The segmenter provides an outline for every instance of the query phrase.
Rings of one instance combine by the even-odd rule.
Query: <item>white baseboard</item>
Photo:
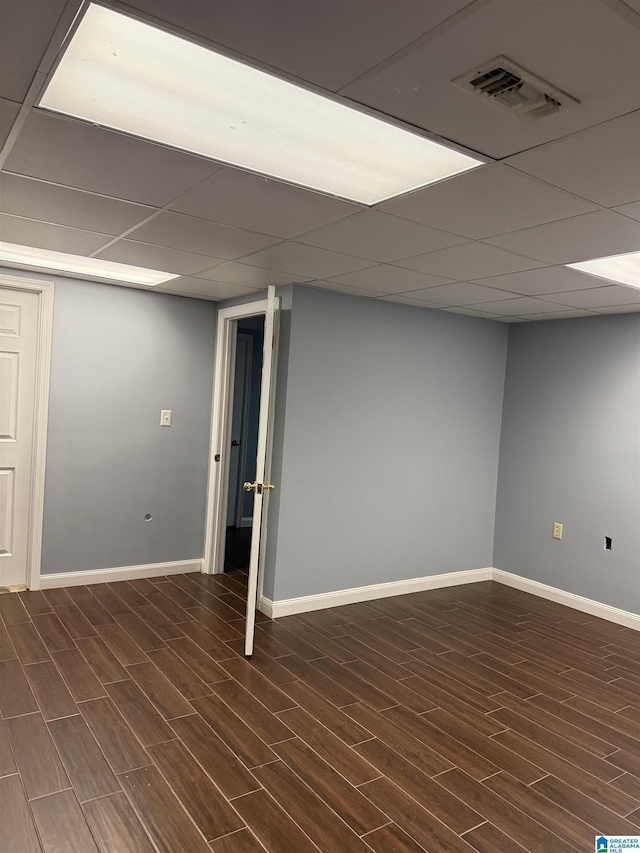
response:
[[[640,630],[640,615],[626,611],[495,568],[484,568],[443,574],[341,590],[327,593],[275,601],[262,596],[258,608],[271,619],[310,611],[421,591],[477,582],[491,580],[590,614],[636,630]]]
[[[257,603],[257,609],[269,618],[273,618],[273,602],[269,599],[264,596],[259,596]]]
[[[284,600],[274,601],[262,596],[260,600],[260,610],[270,617],[275,618],[322,609],[444,587],[491,580],[492,568],[481,568],[472,570],[454,572],[411,579],[370,585]]]
[[[168,575],[202,571],[203,559],[161,563],[77,572],[46,574],[40,576],[40,588],[44,589],[60,587],[84,585],[154,577]]]
[[[261,595],[258,606],[260,611],[272,619],[316,610],[445,587],[491,580],[590,614],[635,630],[640,630],[640,615],[627,611],[517,575],[496,568],[489,567],[377,584],[276,601]],[[44,589],[128,580],[202,571],[203,559],[190,560],[77,572],[40,575],[40,588]]]
[[[240,524],[240,528],[243,528],[252,527],[253,523],[253,516],[249,516],[247,517],[243,516],[241,519]]]
[[[636,630],[640,630],[640,615],[627,611],[569,592],[520,576],[495,568],[492,571],[492,580],[515,588],[520,590],[590,614]]]

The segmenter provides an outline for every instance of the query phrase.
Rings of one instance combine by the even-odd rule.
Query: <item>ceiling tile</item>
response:
[[[640,201],[637,201],[614,208],[616,212],[634,219],[640,222]]]
[[[377,298],[380,296],[379,292],[358,288],[347,287],[330,280],[320,280],[318,281],[308,282],[306,286],[312,286],[316,288],[329,290],[342,293],[349,295],[370,298]]]
[[[413,298],[409,296],[399,295],[393,295],[380,297],[378,301],[385,302],[389,302],[414,306],[422,308],[441,309],[443,306],[439,303],[434,303],[419,299]]]
[[[389,213],[475,239],[503,233],[595,210],[598,206],[526,176],[507,166],[497,164],[482,167],[384,204],[379,209]]]
[[[338,275],[366,267],[370,265],[370,261],[353,257],[298,243],[288,242],[279,244],[263,251],[242,259],[245,264],[292,273],[298,276],[304,276],[307,280],[315,278],[334,278]]]
[[[640,305],[640,290],[628,287],[612,285],[602,287],[564,293],[554,294],[554,299],[568,306],[579,308],[593,308],[598,310],[602,307],[621,305]]]
[[[612,207],[637,200],[640,183],[640,110],[560,140],[511,157],[507,162],[519,170],[538,177],[562,188],[607,207]]]
[[[640,248],[640,230],[633,220],[609,210],[595,212],[487,239],[486,243],[529,256],[550,263],[568,263],[634,251]]]
[[[20,104],[12,101],[0,98],[0,148],[3,146],[12,128],[20,109]]]
[[[424,291],[412,293],[411,297],[418,298],[418,293],[424,293],[426,298],[433,302],[445,304],[449,306],[465,306],[477,303],[484,303],[503,300],[508,297],[504,291],[468,282],[456,282],[438,287],[428,289]]]
[[[269,285],[285,285],[304,280],[304,278],[296,275],[275,270],[271,270],[231,261],[221,264],[210,270],[200,273],[198,277],[206,279],[248,287],[264,288]]]
[[[259,250],[278,242],[278,238],[270,237],[230,226],[181,214],[169,212],[161,212],[155,217],[134,230],[127,236],[133,240],[171,247],[184,251],[229,259],[233,259]]]
[[[561,302],[556,303],[537,299],[529,297],[517,297],[501,301],[494,301],[484,304],[477,304],[472,307],[482,310],[489,311],[496,315],[525,316],[545,312],[547,313],[562,310],[562,305],[571,305],[571,303]]]
[[[538,269],[479,279],[477,283],[490,287],[523,295],[536,296],[602,286],[602,280],[562,266],[552,266]]]
[[[123,199],[161,207],[209,176],[219,168],[218,164],[141,140],[91,125],[51,115],[34,110],[29,116],[16,145],[7,160],[4,170],[38,178]]]
[[[390,294],[423,289],[448,283],[452,280],[445,277],[430,275],[396,266],[384,265],[378,265],[340,276],[332,276],[332,281],[351,287],[361,288]]]
[[[154,212],[153,208],[55,185],[6,173],[0,173],[0,211],[69,226],[82,228],[116,236],[137,223]]]
[[[65,5],[65,0],[2,0],[0,7],[0,96],[21,102],[27,93],[40,62],[52,36],[59,18]]]
[[[296,238],[299,242],[378,261],[389,262],[426,252],[459,244],[465,242],[464,238],[373,210],[367,210]]]
[[[193,277],[185,277],[167,283],[164,287],[157,287],[153,289],[165,292],[171,292],[200,297],[210,300],[218,301],[260,292],[259,288],[248,288],[226,283],[215,282]]]
[[[170,209],[227,224],[284,238],[292,237],[358,212],[362,208],[358,205],[237,169],[223,168],[205,181],[187,192],[169,205]]]
[[[191,275],[211,268],[220,263],[222,259],[189,253],[173,249],[125,240],[119,240],[102,252],[97,253],[96,257],[123,263],[146,267],[157,270],[185,275]]]
[[[481,243],[468,242],[461,245],[417,256],[399,262],[400,266],[461,281],[475,280],[479,278],[543,266],[540,262],[512,254]]]
[[[78,255],[89,255],[113,239],[107,235],[16,217],[5,214],[0,214],[0,237],[2,241]]]
[[[489,0],[472,4],[468,12],[438,32],[417,40],[411,48],[377,67],[340,91],[350,98],[490,156],[500,159],[630,112],[640,107],[637,30],[614,7],[614,2],[597,0]],[[539,77],[582,101],[579,105],[566,106],[557,113],[536,122],[522,121],[491,103],[454,86],[450,81],[503,54]]]
[[[273,67],[326,88],[336,90],[468,4],[471,0],[431,0],[427,3],[416,0],[350,0],[346,2],[328,2],[324,0],[273,0],[248,0],[215,4],[215,14],[203,0],[133,0],[131,5]]]

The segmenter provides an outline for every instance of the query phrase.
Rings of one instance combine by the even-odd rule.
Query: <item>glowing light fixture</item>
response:
[[[152,286],[180,277],[179,275],[105,260],[5,242],[0,242],[0,262],[53,270],[105,280]]]
[[[566,265],[567,267],[601,278],[632,287],[640,289],[640,251],[595,259]]]
[[[482,161],[403,128],[245,64],[149,24],[96,4],[90,4],[71,38],[39,102],[40,107],[326,193],[371,205],[482,165]]]

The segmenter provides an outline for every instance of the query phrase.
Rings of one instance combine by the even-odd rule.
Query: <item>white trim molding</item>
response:
[[[36,361],[34,425],[32,451],[31,498],[29,505],[29,521],[26,586],[33,590],[39,589],[40,580],[43,524],[47,433],[54,295],[54,285],[52,281],[30,279],[16,275],[0,274],[0,288],[35,293],[38,297],[38,321],[36,339],[37,350]]]
[[[445,587],[491,580],[590,614],[635,630],[640,630],[640,615],[624,610],[492,567],[487,567],[372,585],[276,601],[261,596],[258,609],[272,619],[310,611]]]
[[[203,559],[190,560],[103,569],[77,572],[46,574],[40,576],[40,588],[45,589],[129,580],[195,572],[202,572],[203,564]]]
[[[417,592],[491,580],[575,609],[635,630],[640,630],[640,615],[624,610],[492,567],[487,567],[365,586],[276,601],[260,596],[259,610],[273,619],[295,614]],[[59,587],[111,582],[203,571],[203,559],[190,560],[77,572],[42,575],[40,579],[40,587],[44,589]]]
[[[237,327],[233,325],[235,320],[266,314],[268,307],[268,299],[218,309],[217,323],[212,415],[204,551],[204,573],[211,574],[222,572],[225,540],[229,469],[229,435],[231,428],[231,409],[233,397],[232,383],[235,369],[235,351]]]
[[[445,587],[492,580],[492,567],[475,569],[370,585],[284,600],[274,601],[262,596],[260,600],[260,610],[271,618],[275,618],[344,605]]]
[[[636,630],[640,630],[640,615],[618,608],[517,575],[495,568],[492,571],[492,580],[551,601],[588,613],[592,615]]]

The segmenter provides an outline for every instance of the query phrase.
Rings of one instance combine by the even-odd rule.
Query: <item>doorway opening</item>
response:
[[[261,389],[264,336],[264,315],[236,320],[236,341],[233,386],[231,404],[230,456],[227,489],[227,517],[223,567],[225,572],[238,571],[248,573],[253,524],[254,494],[244,489],[243,483],[255,481]]]
[[[275,382],[274,365],[277,361],[278,320],[280,300],[275,294],[275,286],[268,286],[266,299],[219,309],[218,314],[213,400],[212,429],[203,572],[209,574],[224,573],[228,526],[241,532],[237,536],[243,536],[243,523],[251,525],[249,556],[246,586],[245,655],[252,655],[255,628],[256,606],[260,606],[263,582],[269,496],[276,486],[270,482],[273,432]],[[237,464],[238,471],[231,474],[231,451],[241,449],[243,439],[232,434],[234,404],[242,424],[242,410],[246,409],[245,423],[249,426],[251,410],[250,392],[245,406],[243,393],[235,394],[236,374],[236,349],[241,327],[245,336],[253,338],[251,348],[255,350],[253,334],[262,332],[262,350],[257,432],[254,452],[247,446],[244,471],[240,472],[241,460]],[[248,345],[244,348],[244,368],[237,371],[238,384],[247,382]],[[247,516],[247,506],[239,491],[247,492],[252,504],[252,514]],[[253,470],[248,466],[255,459],[255,480],[243,479]],[[230,483],[235,487],[235,497],[229,499]],[[246,446],[251,444],[251,435],[247,432]]]

